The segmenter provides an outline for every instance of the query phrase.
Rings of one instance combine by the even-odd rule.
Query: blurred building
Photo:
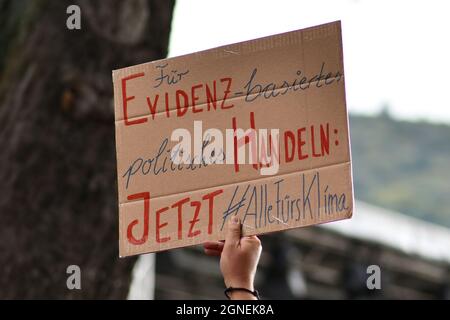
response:
[[[261,237],[264,247],[255,284],[264,298],[281,299],[450,299],[450,229],[415,219],[405,215],[369,205],[361,202],[357,202],[354,217],[350,220],[340,221],[313,227],[302,228]],[[136,264],[129,295],[129,299],[222,299],[224,287],[218,265],[218,260],[204,255],[201,247],[197,246],[160,253],[141,256]],[[381,289],[368,290],[366,283],[369,275],[367,268],[372,265],[378,266],[381,271]]]

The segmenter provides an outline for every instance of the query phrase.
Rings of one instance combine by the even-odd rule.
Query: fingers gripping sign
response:
[[[207,255],[214,256],[220,256],[220,268],[224,278],[224,282],[227,288],[244,288],[254,292],[254,280],[262,248],[260,240],[257,236],[247,236],[241,237],[241,229],[242,225],[237,217],[233,215],[228,224],[225,242],[206,242],[204,245],[204,250]],[[232,299],[245,299],[256,298],[245,292],[237,291],[230,294]]]

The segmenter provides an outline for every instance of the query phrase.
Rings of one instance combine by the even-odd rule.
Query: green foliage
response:
[[[450,126],[441,124],[433,124],[425,122],[411,122],[394,120],[385,114],[381,114],[377,117],[373,117],[350,115],[350,124],[355,191],[355,197],[364,201],[395,210],[421,219],[450,227]]]

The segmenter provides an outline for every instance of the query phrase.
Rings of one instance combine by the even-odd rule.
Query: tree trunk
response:
[[[111,70],[165,57],[167,51],[174,1],[162,0],[90,0],[0,0],[0,252],[0,299],[65,298],[125,298],[128,292],[131,269],[135,259],[118,259],[118,218],[112,81]],[[66,8],[74,3],[81,8],[81,30],[68,30],[66,26]],[[78,265],[81,270],[81,290],[69,290],[65,284],[69,275],[65,272],[69,265]]]

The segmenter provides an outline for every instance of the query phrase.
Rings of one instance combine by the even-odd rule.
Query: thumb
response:
[[[239,220],[236,216],[232,216],[228,224],[228,228],[226,234],[225,245],[230,246],[236,246],[239,244],[241,235],[241,225]]]

